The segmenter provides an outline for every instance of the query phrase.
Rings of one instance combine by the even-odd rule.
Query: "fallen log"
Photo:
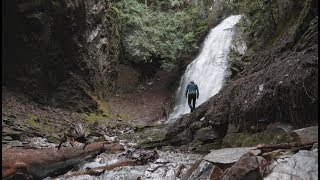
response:
[[[87,145],[83,150],[83,146],[78,146],[66,148],[63,148],[59,150],[57,148],[39,149],[10,148],[2,148],[2,177],[5,179],[13,179],[17,178],[32,179],[40,179],[49,176],[53,175],[57,175],[71,169],[75,165],[95,156],[103,152],[108,150],[112,151],[117,150],[123,150],[123,147],[121,145],[112,143],[110,144],[105,144],[108,142],[97,142]]]
[[[298,142],[286,143],[271,145],[261,144],[257,145],[255,149],[257,149],[261,150],[262,153],[269,152],[278,149],[283,149],[300,148],[298,149],[307,148],[311,148],[314,143],[319,142],[317,141],[311,141],[307,142]]]

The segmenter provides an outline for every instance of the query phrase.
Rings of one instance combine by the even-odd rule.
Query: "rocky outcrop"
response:
[[[202,160],[197,161],[188,169],[186,173],[182,175],[183,179],[214,179],[237,180],[279,179],[288,179],[292,178],[303,179],[317,179],[318,173],[318,154],[317,143],[312,143],[294,147],[290,146],[270,145],[274,147],[270,149],[269,148],[265,149],[263,146],[235,148],[230,148],[215,150],[203,157]]]
[[[26,1],[17,0],[13,1],[4,1],[2,9],[3,20],[2,35],[3,39],[2,74],[3,85],[14,91],[23,92],[30,98],[39,103],[59,107],[67,108],[79,111],[92,111],[98,108],[97,100],[107,97],[114,89],[117,77],[120,39],[117,24],[117,13],[112,6],[110,1],[95,1],[91,0],[85,1],[78,0],[72,1],[68,0],[50,1],[41,0],[37,1]]]
[[[276,37],[273,43],[250,56],[249,64],[247,65],[245,70],[240,73],[231,80],[220,90],[220,92],[201,105],[191,114],[184,115],[169,127],[165,140],[169,144],[175,145],[182,144],[187,144],[193,140],[197,131],[201,128],[211,126],[225,132],[232,127],[234,132],[250,132],[252,127],[262,124],[269,124],[273,122],[283,122],[288,123],[296,127],[303,127],[317,124],[318,118],[318,37],[317,27],[318,21],[318,14],[317,1],[313,0],[306,0],[301,6],[298,17],[294,23],[290,26],[280,35]]]

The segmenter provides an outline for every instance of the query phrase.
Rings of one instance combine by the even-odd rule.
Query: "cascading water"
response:
[[[168,123],[173,122],[177,118],[184,114],[189,113],[190,111],[185,94],[187,84],[193,79],[199,88],[199,98],[196,103],[196,107],[203,103],[211,97],[218,93],[222,86],[224,81],[225,74],[225,70],[227,66],[227,57],[230,50],[231,43],[233,34],[233,28],[236,23],[241,19],[241,15],[232,15],[224,20],[217,26],[211,30],[204,43],[202,50],[196,59],[187,66],[185,73],[180,81],[180,85],[177,91],[176,104],[173,110],[168,119]]]

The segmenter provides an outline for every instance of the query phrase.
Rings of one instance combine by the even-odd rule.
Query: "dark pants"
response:
[[[188,104],[191,110],[191,113],[195,107],[196,101],[196,94],[188,94]]]

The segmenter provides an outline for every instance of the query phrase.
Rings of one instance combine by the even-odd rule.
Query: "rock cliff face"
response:
[[[13,91],[25,92],[28,97],[39,103],[56,107],[71,108],[80,112],[96,110],[98,106],[97,100],[104,98],[114,91],[115,84],[117,77],[120,39],[117,26],[117,12],[113,9],[111,1],[77,0],[60,0],[56,1],[52,0],[48,1],[44,0],[30,1],[15,0],[11,1],[7,0],[3,1],[2,12],[2,35],[3,39],[2,44],[3,55],[2,56],[2,77],[3,85]]]
[[[289,8],[287,9],[293,11],[298,11],[299,15],[297,19],[291,24],[276,37],[273,43],[244,60],[249,63],[244,70],[238,74],[223,87],[220,92],[203,104],[198,107],[192,114],[188,114],[180,118],[168,128],[168,132],[164,141],[170,144],[185,144],[190,142],[194,139],[194,135],[199,129],[209,126],[219,130],[218,134],[222,137],[228,132],[247,132],[252,130],[260,124],[269,124],[273,122],[283,122],[291,124],[296,127],[300,127],[317,124],[318,118],[318,14],[317,1],[313,0],[307,0],[303,2],[296,2],[295,7],[302,7],[297,9]]]

